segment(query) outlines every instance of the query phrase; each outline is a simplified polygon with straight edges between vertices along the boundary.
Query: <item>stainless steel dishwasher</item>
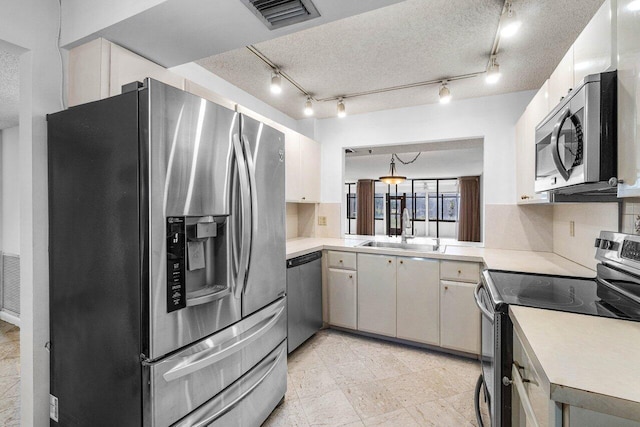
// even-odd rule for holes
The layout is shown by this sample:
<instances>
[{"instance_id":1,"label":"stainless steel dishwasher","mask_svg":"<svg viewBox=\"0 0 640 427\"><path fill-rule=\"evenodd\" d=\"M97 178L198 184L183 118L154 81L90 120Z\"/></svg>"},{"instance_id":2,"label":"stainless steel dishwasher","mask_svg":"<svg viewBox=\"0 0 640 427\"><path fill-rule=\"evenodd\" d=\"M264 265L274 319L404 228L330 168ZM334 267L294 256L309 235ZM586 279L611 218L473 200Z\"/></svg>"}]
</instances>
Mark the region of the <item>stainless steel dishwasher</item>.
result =
<instances>
[{"instance_id":1,"label":"stainless steel dishwasher","mask_svg":"<svg viewBox=\"0 0 640 427\"><path fill-rule=\"evenodd\" d=\"M319 251L287 260L287 297L288 353L290 353L317 332L322 326L322 269L321 264L322 252Z\"/></svg>"}]
</instances>

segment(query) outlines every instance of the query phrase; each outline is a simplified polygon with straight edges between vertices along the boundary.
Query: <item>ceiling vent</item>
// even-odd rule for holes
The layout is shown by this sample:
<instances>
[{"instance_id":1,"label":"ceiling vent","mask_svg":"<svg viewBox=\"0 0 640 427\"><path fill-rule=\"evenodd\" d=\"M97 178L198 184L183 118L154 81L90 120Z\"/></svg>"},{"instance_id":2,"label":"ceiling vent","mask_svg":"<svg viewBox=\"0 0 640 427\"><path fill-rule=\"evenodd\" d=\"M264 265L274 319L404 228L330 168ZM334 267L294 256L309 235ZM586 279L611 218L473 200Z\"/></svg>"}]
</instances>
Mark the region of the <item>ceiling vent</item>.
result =
<instances>
[{"instance_id":1,"label":"ceiling vent","mask_svg":"<svg viewBox=\"0 0 640 427\"><path fill-rule=\"evenodd\" d=\"M308 20L319 17L320 15L313 3L309 0L242 0L249 9L271 30L276 29Z\"/></svg>"}]
</instances>

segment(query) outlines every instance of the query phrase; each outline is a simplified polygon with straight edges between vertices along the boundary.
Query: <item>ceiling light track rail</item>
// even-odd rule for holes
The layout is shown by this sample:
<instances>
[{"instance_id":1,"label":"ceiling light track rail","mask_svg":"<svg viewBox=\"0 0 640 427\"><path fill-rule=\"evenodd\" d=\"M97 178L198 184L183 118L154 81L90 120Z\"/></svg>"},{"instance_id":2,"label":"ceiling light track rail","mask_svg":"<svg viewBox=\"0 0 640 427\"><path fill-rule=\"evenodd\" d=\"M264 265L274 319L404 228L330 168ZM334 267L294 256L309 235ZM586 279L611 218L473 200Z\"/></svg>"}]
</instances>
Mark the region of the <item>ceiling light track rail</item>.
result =
<instances>
[{"instance_id":1,"label":"ceiling light track rail","mask_svg":"<svg viewBox=\"0 0 640 427\"><path fill-rule=\"evenodd\" d=\"M285 72L284 72L275 64L254 46L250 45L246 48L263 61L266 65L270 67L274 73L277 73L281 76L291 84L306 97L310 98L313 100L317 101L315 98L290 76Z\"/></svg>"}]
</instances>

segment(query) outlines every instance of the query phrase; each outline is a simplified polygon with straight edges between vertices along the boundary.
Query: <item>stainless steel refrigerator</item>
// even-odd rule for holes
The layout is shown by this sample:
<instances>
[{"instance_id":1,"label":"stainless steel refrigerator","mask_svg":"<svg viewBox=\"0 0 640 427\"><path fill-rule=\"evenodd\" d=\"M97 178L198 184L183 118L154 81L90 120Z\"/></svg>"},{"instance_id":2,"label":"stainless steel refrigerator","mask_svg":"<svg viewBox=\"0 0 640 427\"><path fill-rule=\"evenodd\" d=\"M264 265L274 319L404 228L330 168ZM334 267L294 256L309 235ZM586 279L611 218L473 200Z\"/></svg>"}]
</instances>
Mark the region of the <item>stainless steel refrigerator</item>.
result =
<instances>
[{"instance_id":1,"label":"stainless steel refrigerator","mask_svg":"<svg viewBox=\"0 0 640 427\"><path fill-rule=\"evenodd\" d=\"M167 426L171 425L258 426L283 398L286 388L286 270L285 266L284 135L269 126L193 95L147 78L144 83L121 95L74 107L48 116L51 395L53 400L51 425L74 426Z\"/></svg>"}]
</instances>

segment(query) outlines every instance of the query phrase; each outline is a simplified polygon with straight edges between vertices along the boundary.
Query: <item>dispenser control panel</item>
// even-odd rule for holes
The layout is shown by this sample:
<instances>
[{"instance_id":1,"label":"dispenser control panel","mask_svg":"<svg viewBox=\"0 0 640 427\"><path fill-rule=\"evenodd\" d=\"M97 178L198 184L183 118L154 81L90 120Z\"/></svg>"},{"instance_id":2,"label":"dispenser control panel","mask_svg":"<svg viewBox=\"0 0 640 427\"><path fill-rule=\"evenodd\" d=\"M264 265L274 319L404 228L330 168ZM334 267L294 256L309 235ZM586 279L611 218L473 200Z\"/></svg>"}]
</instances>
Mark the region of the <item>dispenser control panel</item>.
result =
<instances>
[{"instance_id":1,"label":"dispenser control panel","mask_svg":"<svg viewBox=\"0 0 640 427\"><path fill-rule=\"evenodd\" d=\"M166 226L167 236L167 312L172 312L186 307L186 274L185 270L186 264L185 248L186 230L185 217L168 217Z\"/></svg>"}]
</instances>

